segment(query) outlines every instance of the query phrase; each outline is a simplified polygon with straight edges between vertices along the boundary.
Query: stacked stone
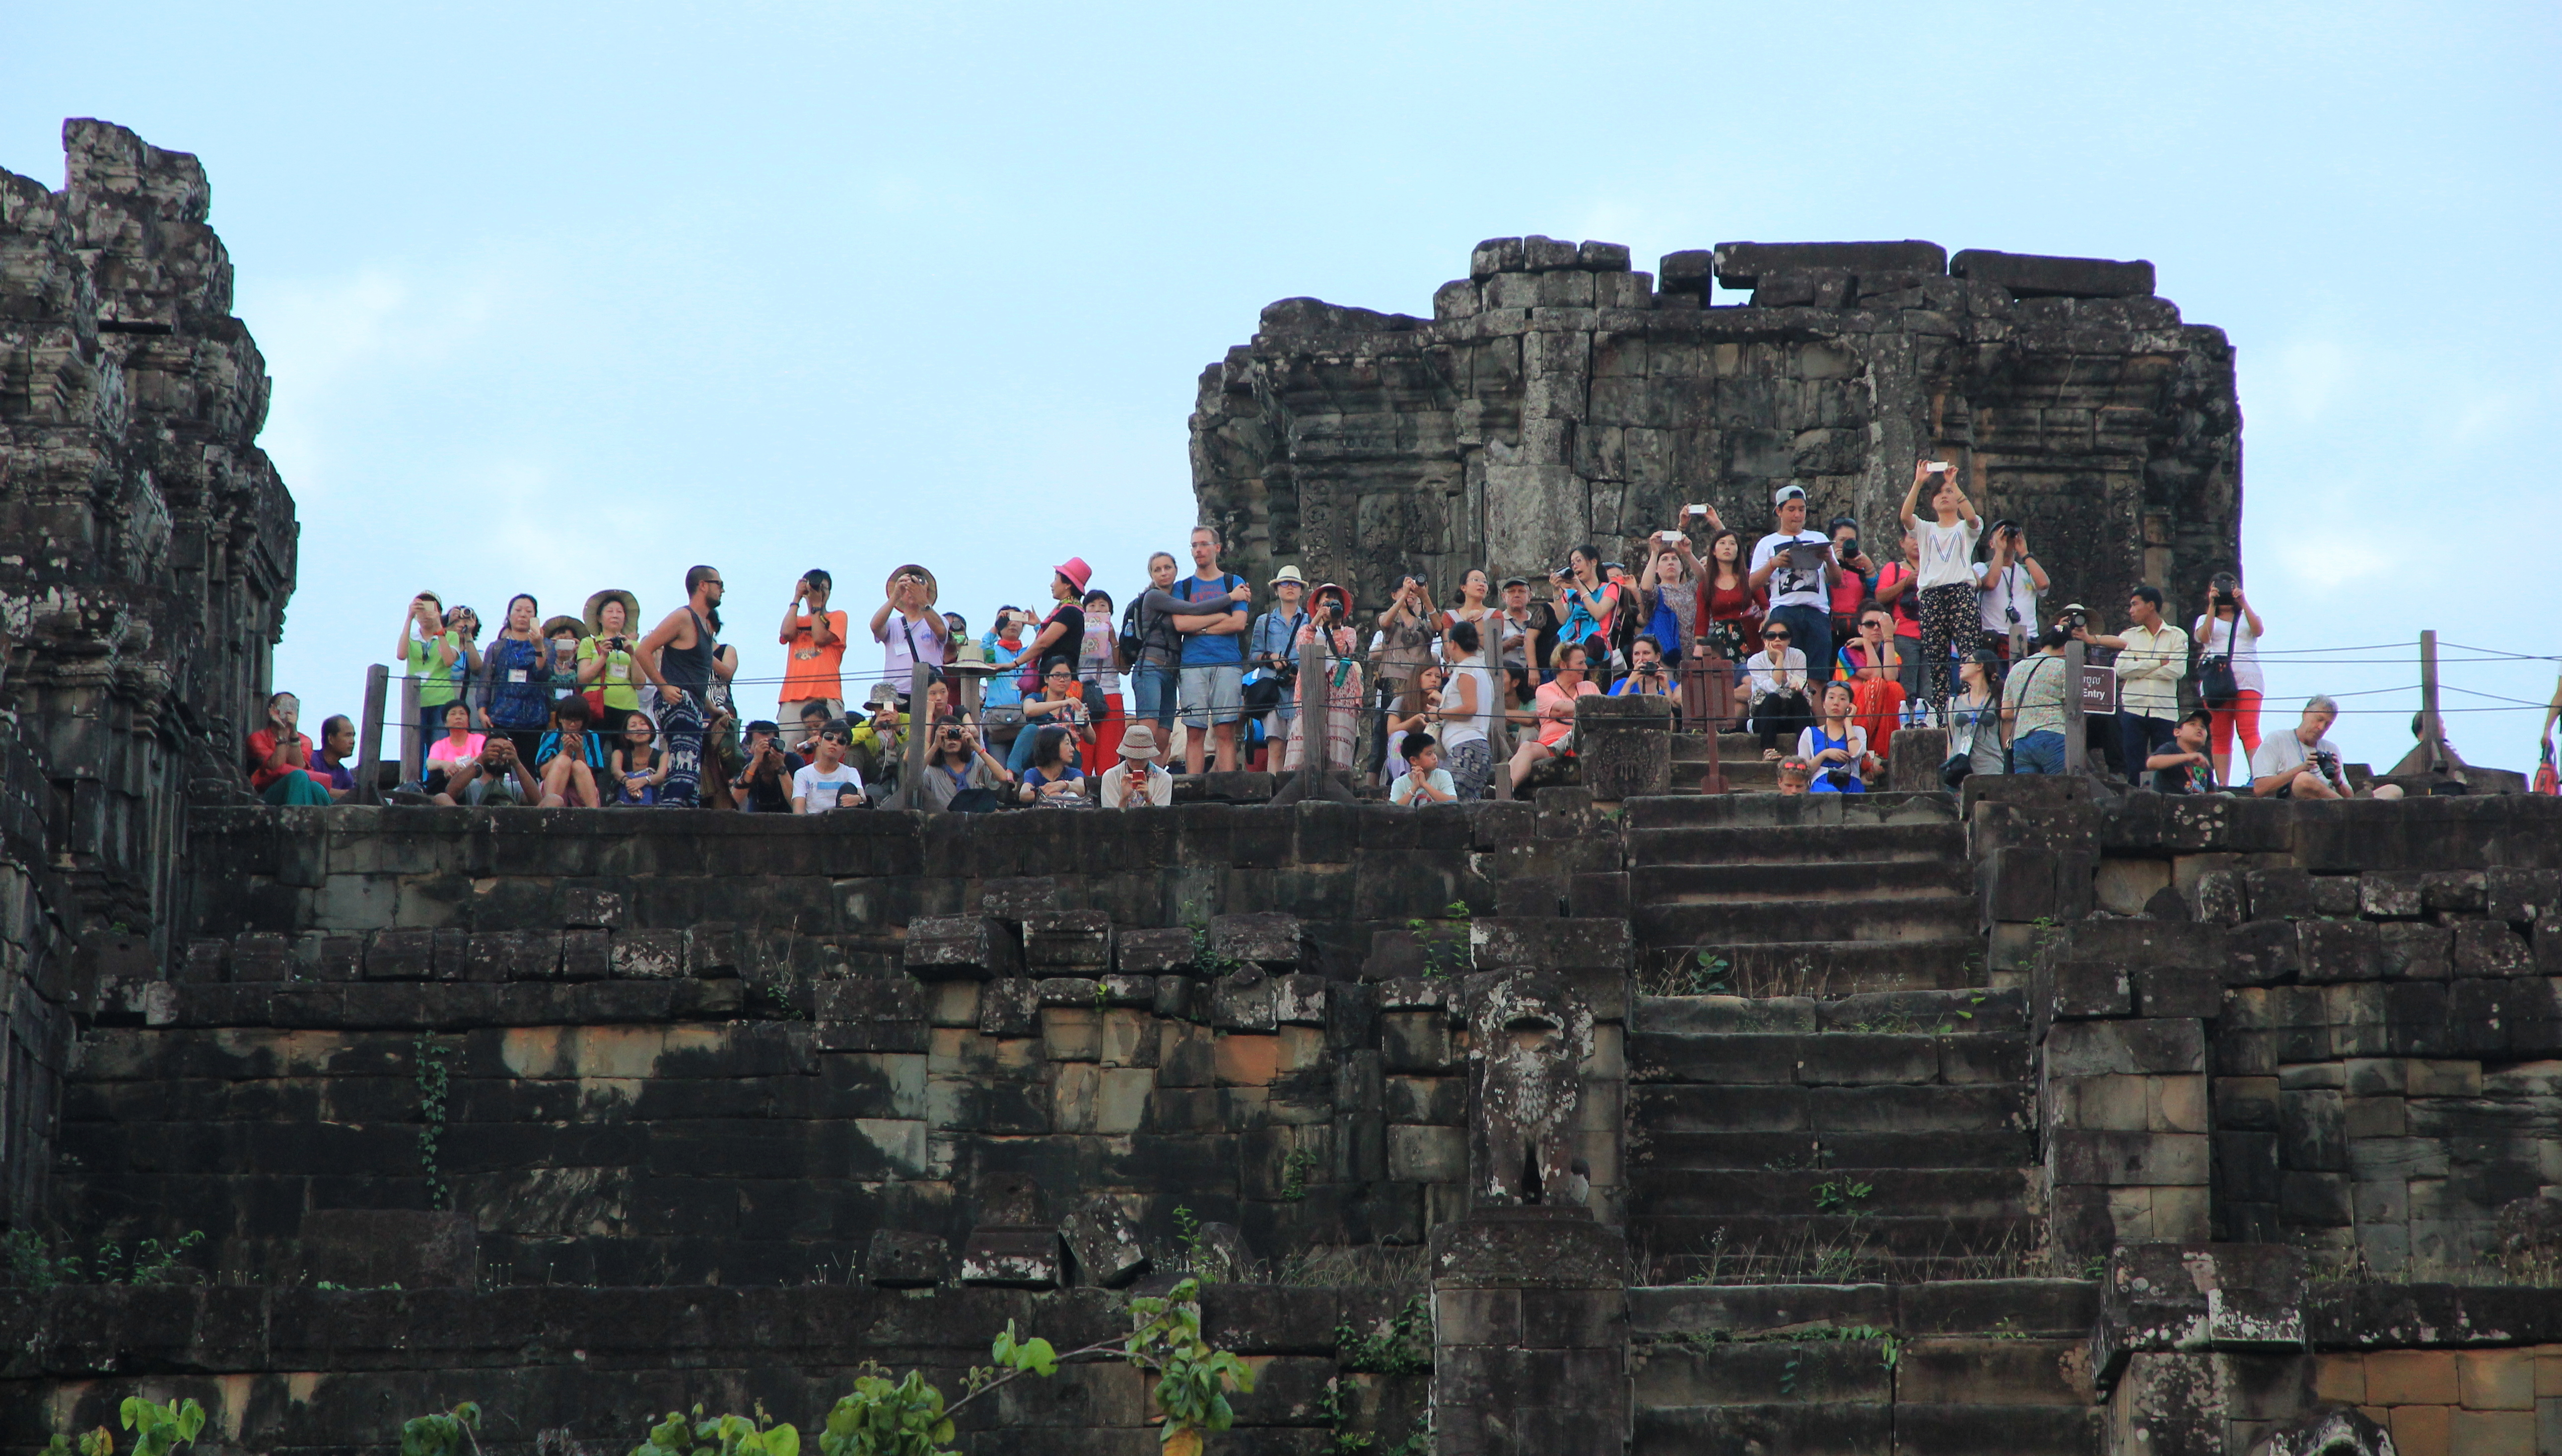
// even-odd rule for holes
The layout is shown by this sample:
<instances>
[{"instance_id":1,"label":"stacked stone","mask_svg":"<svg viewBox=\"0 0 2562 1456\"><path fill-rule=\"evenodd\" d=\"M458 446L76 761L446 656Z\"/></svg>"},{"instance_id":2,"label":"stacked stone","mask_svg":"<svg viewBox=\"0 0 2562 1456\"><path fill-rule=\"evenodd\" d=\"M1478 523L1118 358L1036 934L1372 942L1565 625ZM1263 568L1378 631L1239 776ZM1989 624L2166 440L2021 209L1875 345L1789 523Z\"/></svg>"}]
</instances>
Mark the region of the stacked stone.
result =
<instances>
[{"instance_id":1,"label":"stacked stone","mask_svg":"<svg viewBox=\"0 0 2562 1456\"><path fill-rule=\"evenodd\" d=\"M1747 534L1766 529L1777 485L1804 485L1815 521L1851 512L1891 551L1891 516L1923 450L1964 460L1980 507L2025 521L2062 594L2096 601L2141 580L2195 595L2208 574L2233 567L2239 508L2239 424L2230 348L2219 330L2183 324L2173 304L2153 295L2150 264L1943 250L1931 243L1733 244L1665 256L1658 277L1631 270L1624 246L1531 237L1489 240L1474 251L1469 276L1440 287L1430 321L1290 298L1265 309L1255 338L1203 373L1192 424L1194 486L1204 516L1225 529L1236 568L1258 578L1284 562L1382 602L1397 573L1422 565L1440 585L1471 566L1538 578L1587 540L1616 557L1691 502L1708 502ZM1752 293L1742 306L1712 305L1711 281Z\"/></svg>"}]
</instances>

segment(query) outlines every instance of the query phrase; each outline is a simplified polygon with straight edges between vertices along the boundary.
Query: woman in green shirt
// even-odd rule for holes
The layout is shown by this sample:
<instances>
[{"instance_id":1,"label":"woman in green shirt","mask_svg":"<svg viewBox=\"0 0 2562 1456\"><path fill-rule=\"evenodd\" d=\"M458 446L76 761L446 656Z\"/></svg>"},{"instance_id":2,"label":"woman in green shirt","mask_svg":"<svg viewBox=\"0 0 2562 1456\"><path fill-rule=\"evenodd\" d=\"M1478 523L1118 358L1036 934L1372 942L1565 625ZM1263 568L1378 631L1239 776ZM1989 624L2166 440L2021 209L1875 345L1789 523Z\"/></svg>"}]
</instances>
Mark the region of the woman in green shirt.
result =
<instances>
[{"instance_id":1,"label":"woman in green shirt","mask_svg":"<svg viewBox=\"0 0 2562 1456\"><path fill-rule=\"evenodd\" d=\"M630 635L630 625L638 616L637 599L628 591L608 590L589 599L584 617L590 631L577 649L578 677L600 721L622 721L630 714L640 710L633 652L639 638Z\"/></svg>"}]
</instances>

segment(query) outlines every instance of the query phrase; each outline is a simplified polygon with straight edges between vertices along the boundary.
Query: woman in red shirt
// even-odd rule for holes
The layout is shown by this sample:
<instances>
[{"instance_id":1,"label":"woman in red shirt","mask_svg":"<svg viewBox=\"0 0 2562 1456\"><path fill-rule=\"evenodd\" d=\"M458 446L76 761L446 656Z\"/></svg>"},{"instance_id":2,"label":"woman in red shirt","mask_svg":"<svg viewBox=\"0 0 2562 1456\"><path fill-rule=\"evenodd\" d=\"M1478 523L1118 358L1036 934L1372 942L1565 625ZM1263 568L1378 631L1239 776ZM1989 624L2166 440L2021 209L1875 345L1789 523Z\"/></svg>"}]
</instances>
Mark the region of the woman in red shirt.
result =
<instances>
[{"instance_id":1,"label":"woman in red shirt","mask_svg":"<svg viewBox=\"0 0 2562 1456\"><path fill-rule=\"evenodd\" d=\"M298 733L298 699L290 692L277 692L268 702L268 726L249 735L247 761L251 787L265 803L274 806L324 806L334 802L326 784L306 770L312 759L312 740Z\"/></svg>"}]
</instances>

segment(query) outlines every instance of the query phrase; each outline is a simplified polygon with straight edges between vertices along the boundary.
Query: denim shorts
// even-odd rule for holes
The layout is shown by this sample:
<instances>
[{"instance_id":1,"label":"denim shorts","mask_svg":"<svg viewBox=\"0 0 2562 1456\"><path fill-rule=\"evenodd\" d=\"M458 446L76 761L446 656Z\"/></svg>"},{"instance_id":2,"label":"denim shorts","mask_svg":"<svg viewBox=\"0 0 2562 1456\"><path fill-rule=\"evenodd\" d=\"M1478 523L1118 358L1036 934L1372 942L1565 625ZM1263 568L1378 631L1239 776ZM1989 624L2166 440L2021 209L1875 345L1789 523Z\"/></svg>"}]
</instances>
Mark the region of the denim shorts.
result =
<instances>
[{"instance_id":1,"label":"denim shorts","mask_svg":"<svg viewBox=\"0 0 2562 1456\"><path fill-rule=\"evenodd\" d=\"M1134 705L1132 715L1135 720L1154 722L1162 735L1170 730L1177 710L1177 672L1174 667L1142 664L1131 674Z\"/></svg>"},{"instance_id":2,"label":"denim shorts","mask_svg":"<svg viewBox=\"0 0 2562 1456\"><path fill-rule=\"evenodd\" d=\"M1243 717L1242 687L1243 665L1239 662L1182 666L1180 681L1180 705L1187 728L1197 729L1213 725L1234 723Z\"/></svg>"},{"instance_id":3,"label":"denim shorts","mask_svg":"<svg viewBox=\"0 0 2562 1456\"><path fill-rule=\"evenodd\" d=\"M2066 740L2062 734L2049 730L2038 730L2019 736L2012 745L2013 773L2021 775L2060 775L2064 773Z\"/></svg>"}]
</instances>

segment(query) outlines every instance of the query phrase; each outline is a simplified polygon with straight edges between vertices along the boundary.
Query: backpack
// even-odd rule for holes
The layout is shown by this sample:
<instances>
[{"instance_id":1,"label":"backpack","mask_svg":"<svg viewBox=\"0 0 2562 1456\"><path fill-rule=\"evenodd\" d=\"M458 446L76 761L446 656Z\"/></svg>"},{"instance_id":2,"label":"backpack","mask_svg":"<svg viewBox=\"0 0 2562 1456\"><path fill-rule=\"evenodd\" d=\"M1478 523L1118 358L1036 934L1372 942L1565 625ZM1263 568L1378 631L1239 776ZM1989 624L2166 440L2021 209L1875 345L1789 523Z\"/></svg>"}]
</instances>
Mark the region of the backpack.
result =
<instances>
[{"instance_id":1,"label":"backpack","mask_svg":"<svg viewBox=\"0 0 2562 1456\"><path fill-rule=\"evenodd\" d=\"M2531 790L2533 794L2552 796L2562 793L2562 774L2557 774L2554 745L2548 741L2541 744L2539 765L2534 776Z\"/></svg>"},{"instance_id":2,"label":"backpack","mask_svg":"<svg viewBox=\"0 0 2562 1456\"><path fill-rule=\"evenodd\" d=\"M1117 669L1124 673L1135 672L1139 665L1144 647L1138 628L1139 601L1134 600L1124 612L1116 646Z\"/></svg>"}]
</instances>

